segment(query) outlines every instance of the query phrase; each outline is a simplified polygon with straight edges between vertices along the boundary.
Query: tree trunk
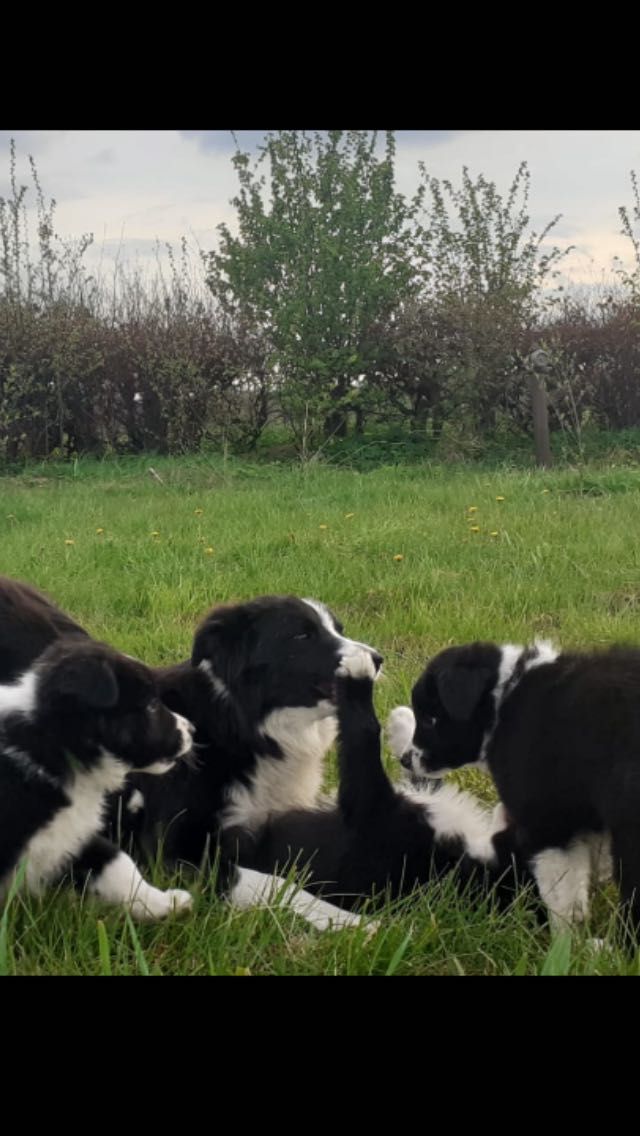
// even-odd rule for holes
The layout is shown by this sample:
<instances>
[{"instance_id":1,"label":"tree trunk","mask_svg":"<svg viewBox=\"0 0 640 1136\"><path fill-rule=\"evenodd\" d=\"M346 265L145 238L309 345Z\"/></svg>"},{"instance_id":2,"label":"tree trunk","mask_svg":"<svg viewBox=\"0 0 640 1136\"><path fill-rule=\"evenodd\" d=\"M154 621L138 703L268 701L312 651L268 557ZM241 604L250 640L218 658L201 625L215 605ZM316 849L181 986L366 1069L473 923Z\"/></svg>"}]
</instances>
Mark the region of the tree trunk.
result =
<instances>
[{"instance_id":1,"label":"tree trunk","mask_svg":"<svg viewBox=\"0 0 640 1136\"><path fill-rule=\"evenodd\" d=\"M341 407L337 406L326 415L324 423L324 435L326 440L332 437L342 438L347 436L347 420L346 413ZM331 402L338 403L344 398L348 388L346 379L340 379L330 393Z\"/></svg>"},{"instance_id":2,"label":"tree trunk","mask_svg":"<svg viewBox=\"0 0 640 1136\"><path fill-rule=\"evenodd\" d=\"M343 411L337 409L331 411L326 417L324 423L324 435L326 440L332 437L344 438L347 434L347 421L346 416Z\"/></svg>"}]
</instances>

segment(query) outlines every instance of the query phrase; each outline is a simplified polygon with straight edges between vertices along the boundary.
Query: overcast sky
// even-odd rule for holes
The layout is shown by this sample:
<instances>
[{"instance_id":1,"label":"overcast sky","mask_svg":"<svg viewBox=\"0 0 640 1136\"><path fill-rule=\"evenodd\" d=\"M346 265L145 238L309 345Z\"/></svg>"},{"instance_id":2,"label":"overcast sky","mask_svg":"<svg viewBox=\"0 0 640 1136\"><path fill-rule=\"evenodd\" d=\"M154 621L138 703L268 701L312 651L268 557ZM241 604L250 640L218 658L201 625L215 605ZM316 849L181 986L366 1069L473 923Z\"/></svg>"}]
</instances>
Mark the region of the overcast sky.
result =
<instances>
[{"instance_id":1,"label":"overcast sky","mask_svg":"<svg viewBox=\"0 0 640 1136\"><path fill-rule=\"evenodd\" d=\"M157 240L177 243L183 234L207 250L216 242L216 225L223 221L233 224L234 213L229 201L238 187L231 161L234 145L230 131L179 131L0 131L0 196L8 192L9 138L17 139L19 181L29 184L27 155L34 155L45 195L57 199L57 232L68 237L91 231L96 239L92 257L102 256L107 268L120 245L126 256L148 266ZM529 162L532 185L530 207L532 226L539 231L557 212L563 215L550 240L557 245L577 245L567 264L569 281L594 284L609 277L614 254L630 263L628 243L620 234L619 205L631 206L630 170L640 171L640 131L397 131L397 188L410 195L416 187L418 161L423 160L430 174L459 183L463 165L495 182L505 194L521 160ZM263 131L237 131L242 148L254 150L264 136Z\"/></svg>"}]
</instances>

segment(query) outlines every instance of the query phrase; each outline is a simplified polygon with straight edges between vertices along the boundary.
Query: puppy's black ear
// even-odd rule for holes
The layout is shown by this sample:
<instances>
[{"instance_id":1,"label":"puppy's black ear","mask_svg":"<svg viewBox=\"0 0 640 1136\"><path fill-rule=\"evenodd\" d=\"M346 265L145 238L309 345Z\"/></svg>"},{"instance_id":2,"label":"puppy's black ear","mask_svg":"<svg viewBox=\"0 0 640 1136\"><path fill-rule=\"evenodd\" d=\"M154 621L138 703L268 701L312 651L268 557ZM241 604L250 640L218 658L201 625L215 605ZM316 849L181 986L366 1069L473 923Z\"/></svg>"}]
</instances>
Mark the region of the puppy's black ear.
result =
<instances>
[{"instance_id":1,"label":"puppy's black ear","mask_svg":"<svg viewBox=\"0 0 640 1136\"><path fill-rule=\"evenodd\" d=\"M486 691L493 676L493 672L488 667L449 663L437 673L436 683L439 696L446 712L455 721L464 722L470 719Z\"/></svg>"},{"instance_id":2,"label":"puppy's black ear","mask_svg":"<svg viewBox=\"0 0 640 1136\"><path fill-rule=\"evenodd\" d=\"M74 698L80 703L93 709L111 709L117 704L119 696L119 688L113 668L107 660L95 658L71 660L62 669L56 683L56 693L61 696Z\"/></svg>"},{"instance_id":3,"label":"puppy's black ear","mask_svg":"<svg viewBox=\"0 0 640 1136\"><path fill-rule=\"evenodd\" d=\"M192 651L191 662L193 668L208 664L206 668L216 689L216 678L232 689L247 673L247 663L251 655L251 648L254 641L252 613L244 610L243 606L223 605L213 609L196 630Z\"/></svg>"},{"instance_id":4,"label":"puppy's black ear","mask_svg":"<svg viewBox=\"0 0 640 1136\"><path fill-rule=\"evenodd\" d=\"M243 613L232 606L226 607L222 606L215 609L206 617L197 630L194 639L191 661L192 667L197 667L204 662L208 663L211 674L226 683L235 681L243 667L248 622Z\"/></svg>"}]
</instances>

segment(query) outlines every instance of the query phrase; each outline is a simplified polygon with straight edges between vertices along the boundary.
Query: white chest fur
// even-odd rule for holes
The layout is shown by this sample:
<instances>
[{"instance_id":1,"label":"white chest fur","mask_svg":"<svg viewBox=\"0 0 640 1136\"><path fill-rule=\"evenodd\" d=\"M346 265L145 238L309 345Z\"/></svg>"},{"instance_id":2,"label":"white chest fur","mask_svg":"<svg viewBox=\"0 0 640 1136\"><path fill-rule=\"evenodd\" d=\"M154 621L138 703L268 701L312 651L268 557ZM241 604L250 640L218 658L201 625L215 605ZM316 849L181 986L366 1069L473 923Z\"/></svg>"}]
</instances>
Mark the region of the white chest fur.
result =
<instances>
[{"instance_id":1,"label":"white chest fur","mask_svg":"<svg viewBox=\"0 0 640 1136\"><path fill-rule=\"evenodd\" d=\"M73 857L77 855L92 837L100 831L106 794L122 788L127 772L126 767L110 754L104 752L98 764L91 769L78 771L66 789L71 805L60 810L49 823L31 838L25 851L27 859L26 879L28 890L37 892L64 871Z\"/></svg>"},{"instance_id":2,"label":"white chest fur","mask_svg":"<svg viewBox=\"0 0 640 1136\"><path fill-rule=\"evenodd\" d=\"M248 785L235 784L230 791L222 822L224 828L236 826L255 828L264 823L270 814L282 812L292 808L310 808L318 803L322 784L324 757L336 738L337 722L333 705L328 701L313 707L284 708L272 712L264 722L261 732L278 742L282 757L258 757L255 771Z\"/></svg>"}]
</instances>

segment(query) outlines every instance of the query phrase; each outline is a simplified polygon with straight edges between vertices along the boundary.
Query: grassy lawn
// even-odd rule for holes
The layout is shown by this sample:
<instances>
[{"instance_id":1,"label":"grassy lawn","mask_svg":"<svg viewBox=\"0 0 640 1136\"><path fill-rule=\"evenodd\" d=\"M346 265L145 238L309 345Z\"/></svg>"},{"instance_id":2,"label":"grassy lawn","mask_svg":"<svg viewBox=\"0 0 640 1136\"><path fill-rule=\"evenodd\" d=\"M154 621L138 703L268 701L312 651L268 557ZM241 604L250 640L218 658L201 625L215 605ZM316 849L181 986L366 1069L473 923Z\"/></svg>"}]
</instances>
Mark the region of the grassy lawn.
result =
<instances>
[{"instance_id":1,"label":"grassy lawn","mask_svg":"<svg viewBox=\"0 0 640 1136\"><path fill-rule=\"evenodd\" d=\"M0 571L42 587L95 635L153 664L187 657L195 623L211 605L272 591L318 596L337 610L349 634L377 645L385 655L386 677L376 690L380 718L399 702L404 702L427 657L447 644L478 638L519 641L548 636L567 646L640 641L640 469L621 467L542 473L419 465L378 468L365 473L315 465L306 468L205 459L153 459L34 468L19 476L0 478ZM14 896L0 918L0 974L453 974L640 973L638 960L627 960L614 947L615 892L598 895L591 934L610 935L611 950L597 956L589 949L586 932L551 946L522 901L504 916L488 908L471 910L447 883L385 911L380 932L368 939L360 929L322 936L282 910L236 912L212 898L203 882L193 914L161 925L135 926L123 915L61 893L38 900ZM490 797L491 787L478 773L464 778L478 792Z\"/></svg>"}]
</instances>

